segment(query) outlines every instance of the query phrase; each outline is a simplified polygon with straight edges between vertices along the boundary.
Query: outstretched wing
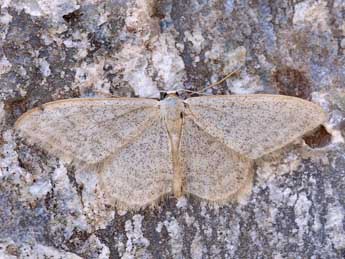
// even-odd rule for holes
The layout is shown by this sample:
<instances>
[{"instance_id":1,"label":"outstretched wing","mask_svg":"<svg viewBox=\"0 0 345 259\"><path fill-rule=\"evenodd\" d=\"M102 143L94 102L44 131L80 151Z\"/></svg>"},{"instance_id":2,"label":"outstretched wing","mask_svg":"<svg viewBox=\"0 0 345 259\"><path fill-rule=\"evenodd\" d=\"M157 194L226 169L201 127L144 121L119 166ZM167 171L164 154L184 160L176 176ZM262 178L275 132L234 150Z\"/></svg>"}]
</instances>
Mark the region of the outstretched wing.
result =
<instances>
[{"instance_id":1,"label":"outstretched wing","mask_svg":"<svg viewBox=\"0 0 345 259\"><path fill-rule=\"evenodd\" d=\"M117 204L126 208L137 209L153 203L165 194L170 193L172 189L173 170L172 165L172 157L167 130L163 122L160 118L156 118L143 132L138 138L135 138L124 147L104 161L103 165L99 169L99 175L98 177L101 191L105 193L104 198L110 204Z\"/></svg>"},{"instance_id":2,"label":"outstretched wing","mask_svg":"<svg viewBox=\"0 0 345 259\"><path fill-rule=\"evenodd\" d=\"M258 95L246 95L203 97L190 98L185 101L195 122L209 134L217 138L226 145L239 153L255 159L282 147L297 138L314 129L326 120L326 116L322 109L315 104L298 98L278 95Z\"/></svg>"},{"instance_id":3,"label":"outstretched wing","mask_svg":"<svg viewBox=\"0 0 345 259\"><path fill-rule=\"evenodd\" d=\"M147 99L123 98L85 98L57 101L45 104L41 107L29 111L22 115L16 122L15 127L19 132L31 142L39 145L44 149L61 158L67 161L76 161L91 164L98 163L125 145L134 138L141 134L150 121L159 117L159 109L155 100Z\"/></svg>"},{"instance_id":4,"label":"outstretched wing","mask_svg":"<svg viewBox=\"0 0 345 259\"><path fill-rule=\"evenodd\" d=\"M210 201L223 202L235 198L245 190L251 185L253 161L236 152L214 137L210 135L194 122L190 115L185 118L180 147L181 163L182 169L185 173L186 180L186 184L185 188L186 192L191 193L199 197Z\"/></svg>"}]
</instances>

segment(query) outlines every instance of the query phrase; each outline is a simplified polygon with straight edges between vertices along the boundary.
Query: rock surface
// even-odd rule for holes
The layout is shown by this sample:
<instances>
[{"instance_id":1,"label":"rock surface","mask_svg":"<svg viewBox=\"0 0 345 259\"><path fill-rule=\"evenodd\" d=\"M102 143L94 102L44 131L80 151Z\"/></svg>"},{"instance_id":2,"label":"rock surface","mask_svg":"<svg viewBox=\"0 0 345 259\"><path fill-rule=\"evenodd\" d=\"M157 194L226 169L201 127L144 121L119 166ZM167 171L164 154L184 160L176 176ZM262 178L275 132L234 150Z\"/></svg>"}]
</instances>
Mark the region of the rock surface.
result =
<instances>
[{"instance_id":1,"label":"rock surface","mask_svg":"<svg viewBox=\"0 0 345 259\"><path fill-rule=\"evenodd\" d=\"M270 1L200 0L175 1L171 0L146 1L101 0L1 0L0 6L0 258L335 258L345 258L345 147L343 137L345 130L345 68L345 2L341 0ZM159 91L182 89L198 91L237 69L236 74L218 86L207 90L209 94L277 93L304 98L320 104L329 115L328 122L314 134L256 162L256 172L251 195L242 201L222 206L202 202L193 197L168 197L155 207L139 211L122 211L100 206L92 190L92 179L79 178L78 170L18 138L13 129L14 122L25 111L49 101L75 97L96 96L159 97Z\"/></svg>"}]
</instances>

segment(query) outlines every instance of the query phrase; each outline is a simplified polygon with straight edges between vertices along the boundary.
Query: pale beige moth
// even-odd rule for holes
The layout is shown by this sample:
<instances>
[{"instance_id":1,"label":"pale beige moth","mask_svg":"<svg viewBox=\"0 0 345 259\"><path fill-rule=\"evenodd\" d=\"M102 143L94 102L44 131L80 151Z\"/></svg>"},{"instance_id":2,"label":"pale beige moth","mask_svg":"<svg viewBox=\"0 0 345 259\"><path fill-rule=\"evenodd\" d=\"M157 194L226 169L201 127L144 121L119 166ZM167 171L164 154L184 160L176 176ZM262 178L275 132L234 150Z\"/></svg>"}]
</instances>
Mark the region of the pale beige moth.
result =
<instances>
[{"instance_id":1,"label":"pale beige moth","mask_svg":"<svg viewBox=\"0 0 345 259\"><path fill-rule=\"evenodd\" d=\"M124 205L128 208L139 208L153 203L164 195L173 194L178 197L184 194L192 194L208 201L223 202L233 199L249 182L253 173L253 163L256 159L281 148L316 128L325 121L326 117L322 109L314 103L297 98L277 95L240 95L195 97L183 100L172 93L161 101L141 98L83 98L63 100L48 103L39 108L28 111L17 120L15 127L25 138L66 162L71 162L80 167L91 167L96 169L101 184L111 186L112 191L107 199Z\"/></svg>"}]
</instances>

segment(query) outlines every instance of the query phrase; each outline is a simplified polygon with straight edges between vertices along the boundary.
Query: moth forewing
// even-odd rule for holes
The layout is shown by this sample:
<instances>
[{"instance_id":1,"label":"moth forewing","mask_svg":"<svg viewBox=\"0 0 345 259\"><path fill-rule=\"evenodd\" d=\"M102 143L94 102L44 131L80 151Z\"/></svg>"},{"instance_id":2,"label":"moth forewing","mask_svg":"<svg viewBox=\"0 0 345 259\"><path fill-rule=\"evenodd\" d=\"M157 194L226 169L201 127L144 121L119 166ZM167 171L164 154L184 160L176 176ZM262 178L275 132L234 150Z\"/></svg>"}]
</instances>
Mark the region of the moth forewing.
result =
<instances>
[{"instance_id":1,"label":"moth forewing","mask_svg":"<svg viewBox=\"0 0 345 259\"><path fill-rule=\"evenodd\" d=\"M192 98L185 100L196 123L211 135L218 138L222 141L230 148L250 158L255 159L281 148L290 143L297 138L316 128L326 120L326 116L323 110L317 105L311 102L303 100L299 98L277 95L254 94L254 95L217 96Z\"/></svg>"},{"instance_id":2,"label":"moth forewing","mask_svg":"<svg viewBox=\"0 0 345 259\"><path fill-rule=\"evenodd\" d=\"M77 161L81 163L95 164L100 162L108 157L111 153L115 152L141 132L150 122L154 118L159 118L159 110L157 105L157 101L149 99L119 98L80 98L74 99L62 100L48 103L43 105L43 110L36 108L24 113L16 122L15 127L21 135L34 142L52 154L69 161Z\"/></svg>"}]
</instances>

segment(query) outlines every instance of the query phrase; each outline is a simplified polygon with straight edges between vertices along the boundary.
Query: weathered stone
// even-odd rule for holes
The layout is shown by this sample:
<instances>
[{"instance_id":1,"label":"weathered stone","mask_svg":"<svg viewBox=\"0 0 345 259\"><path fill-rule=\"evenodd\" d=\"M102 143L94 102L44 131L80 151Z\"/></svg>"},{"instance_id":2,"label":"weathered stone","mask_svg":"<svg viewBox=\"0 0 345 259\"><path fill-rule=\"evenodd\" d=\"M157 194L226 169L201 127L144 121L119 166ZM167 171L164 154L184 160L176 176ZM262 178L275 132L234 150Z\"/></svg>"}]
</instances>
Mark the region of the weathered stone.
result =
<instances>
[{"instance_id":1,"label":"weathered stone","mask_svg":"<svg viewBox=\"0 0 345 259\"><path fill-rule=\"evenodd\" d=\"M198 0L179 1L171 0L103 0L70 1L62 0L2 0L0 6L0 258L177 258L345 258L345 160L344 156L345 110L344 71L345 4L343 0L272 1ZM298 96L320 104L329 115L327 123L310 139L297 141L280 151L258 160L251 195L240 203L231 203L222 207L200 201L194 197L166 197L155 207L135 212L92 206L96 195L86 192L82 184L91 180L80 179L78 170L18 138L13 130L13 123L24 111L52 100L75 97L96 96L159 97L159 91L179 89L200 90L236 69L240 70L220 85L207 90L207 94L276 93ZM181 92L181 96L186 97L191 95Z\"/></svg>"}]
</instances>

